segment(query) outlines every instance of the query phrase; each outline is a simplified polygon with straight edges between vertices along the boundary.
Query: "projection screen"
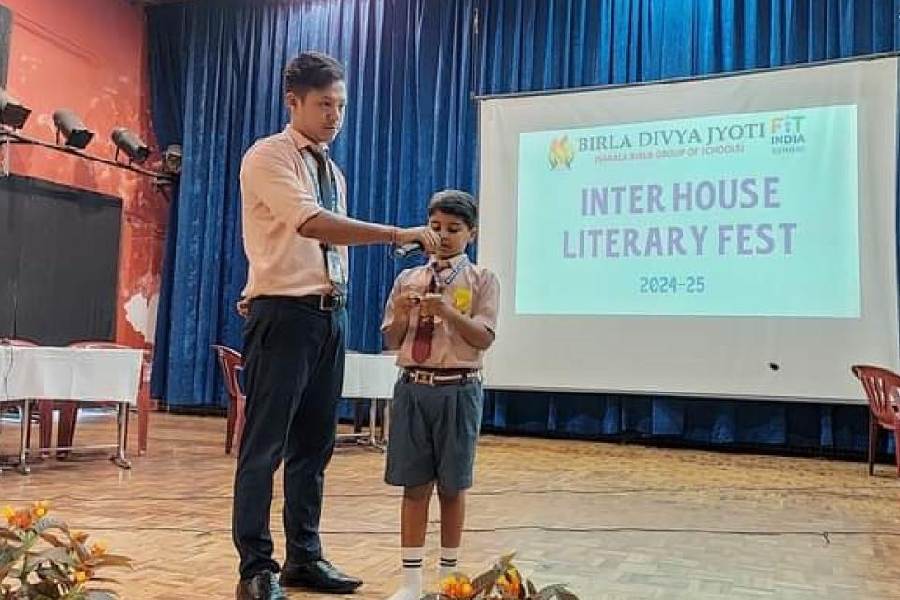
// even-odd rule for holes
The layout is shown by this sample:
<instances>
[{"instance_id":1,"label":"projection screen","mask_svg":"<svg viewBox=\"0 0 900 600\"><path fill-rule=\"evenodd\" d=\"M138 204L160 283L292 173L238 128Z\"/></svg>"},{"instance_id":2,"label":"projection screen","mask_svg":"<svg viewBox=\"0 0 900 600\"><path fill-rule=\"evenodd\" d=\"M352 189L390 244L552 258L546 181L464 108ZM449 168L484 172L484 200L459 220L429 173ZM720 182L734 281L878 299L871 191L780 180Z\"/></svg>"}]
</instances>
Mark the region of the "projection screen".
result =
<instances>
[{"instance_id":1,"label":"projection screen","mask_svg":"<svg viewBox=\"0 0 900 600\"><path fill-rule=\"evenodd\" d=\"M491 388L661 394L744 398L860 402L863 396L849 369L853 363L870 363L899 368L896 252L897 58L891 56L710 78L560 93L481 98L480 105L480 211L478 261L499 275L502 291L497 339L486 359L485 380Z\"/></svg>"}]
</instances>

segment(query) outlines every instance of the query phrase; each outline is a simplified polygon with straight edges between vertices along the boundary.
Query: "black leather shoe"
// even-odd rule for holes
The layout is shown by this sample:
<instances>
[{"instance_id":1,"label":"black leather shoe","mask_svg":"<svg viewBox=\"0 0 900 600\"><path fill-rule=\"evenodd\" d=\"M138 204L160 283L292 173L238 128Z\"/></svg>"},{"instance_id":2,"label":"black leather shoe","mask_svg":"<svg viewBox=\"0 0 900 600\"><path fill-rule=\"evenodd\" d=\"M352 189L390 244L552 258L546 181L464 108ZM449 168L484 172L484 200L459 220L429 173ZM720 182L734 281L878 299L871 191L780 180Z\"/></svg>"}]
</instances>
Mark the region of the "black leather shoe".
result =
<instances>
[{"instance_id":1,"label":"black leather shoe","mask_svg":"<svg viewBox=\"0 0 900 600\"><path fill-rule=\"evenodd\" d=\"M288 600L280 586L276 575L270 571L265 570L248 579L241 580L236 591L236 600Z\"/></svg>"},{"instance_id":2,"label":"black leather shoe","mask_svg":"<svg viewBox=\"0 0 900 600\"><path fill-rule=\"evenodd\" d=\"M280 584L285 587L297 587L318 592L342 594L352 592L362 585L362 580L348 576L323 559L301 563L286 563L281 571Z\"/></svg>"}]
</instances>

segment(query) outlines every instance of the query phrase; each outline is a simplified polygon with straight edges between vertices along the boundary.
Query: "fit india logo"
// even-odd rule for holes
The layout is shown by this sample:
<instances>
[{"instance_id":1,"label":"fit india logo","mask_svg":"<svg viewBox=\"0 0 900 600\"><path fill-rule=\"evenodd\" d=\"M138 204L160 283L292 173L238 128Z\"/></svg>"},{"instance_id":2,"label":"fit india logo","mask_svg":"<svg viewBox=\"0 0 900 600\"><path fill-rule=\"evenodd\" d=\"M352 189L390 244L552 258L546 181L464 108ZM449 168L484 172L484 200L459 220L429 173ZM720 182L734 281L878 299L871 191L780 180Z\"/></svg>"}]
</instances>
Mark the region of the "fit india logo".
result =
<instances>
[{"instance_id":1,"label":"fit india logo","mask_svg":"<svg viewBox=\"0 0 900 600\"><path fill-rule=\"evenodd\" d=\"M549 164L551 170L560 170L564 169L571 170L575 155L575 151L567 136L563 135L562 137L551 140L548 156Z\"/></svg>"},{"instance_id":2,"label":"fit india logo","mask_svg":"<svg viewBox=\"0 0 900 600\"><path fill-rule=\"evenodd\" d=\"M806 136L808 135L805 121L805 116L799 115L785 115L771 118L769 122L769 127L771 134L770 140L773 152L777 154L802 152L807 142Z\"/></svg>"}]
</instances>

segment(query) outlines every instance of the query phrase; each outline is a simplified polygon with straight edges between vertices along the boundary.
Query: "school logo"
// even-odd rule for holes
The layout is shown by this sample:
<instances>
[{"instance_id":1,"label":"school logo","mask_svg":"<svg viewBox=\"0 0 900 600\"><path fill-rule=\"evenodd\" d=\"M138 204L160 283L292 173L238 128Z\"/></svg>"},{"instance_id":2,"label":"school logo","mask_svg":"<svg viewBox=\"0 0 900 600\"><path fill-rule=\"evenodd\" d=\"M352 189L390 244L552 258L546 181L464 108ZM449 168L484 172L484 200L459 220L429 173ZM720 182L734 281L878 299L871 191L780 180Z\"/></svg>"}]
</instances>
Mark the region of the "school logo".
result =
<instances>
[{"instance_id":1,"label":"school logo","mask_svg":"<svg viewBox=\"0 0 900 600\"><path fill-rule=\"evenodd\" d=\"M552 140L550 144L548 157L551 170L571 169L575 154L574 148L566 135Z\"/></svg>"}]
</instances>

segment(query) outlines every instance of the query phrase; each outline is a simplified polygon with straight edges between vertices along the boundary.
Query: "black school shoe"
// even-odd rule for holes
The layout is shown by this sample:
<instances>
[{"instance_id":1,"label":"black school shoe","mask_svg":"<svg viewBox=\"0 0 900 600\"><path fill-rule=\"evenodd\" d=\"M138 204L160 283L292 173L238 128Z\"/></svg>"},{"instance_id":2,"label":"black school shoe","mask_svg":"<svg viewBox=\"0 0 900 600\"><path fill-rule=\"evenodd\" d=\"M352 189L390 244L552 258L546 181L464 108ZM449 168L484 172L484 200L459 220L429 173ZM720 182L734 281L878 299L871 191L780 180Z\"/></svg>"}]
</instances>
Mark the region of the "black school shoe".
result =
<instances>
[{"instance_id":1,"label":"black school shoe","mask_svg":"<svg viewBox=\"0 0 900 600\"><path fill-rule=\"evenodd\" d=\"M311 591L340 594L351 593L363 584L362 580L346 575L324 559L299 563L286 563L281 571L280 582L282 586L292 588L303 588Z\"/></svg>"},{"instance_id":2,"label":"black school shoe","mask_svg":"<svg viewBox=\"0 0 900 600\"><path fill-rule=\"evenodd\" d=\"M264 570L248 579L241 580L237 587L236 594L236 600L288 600L282 589L275 574L268 570Z\"/></svg>"}]
</instances>

